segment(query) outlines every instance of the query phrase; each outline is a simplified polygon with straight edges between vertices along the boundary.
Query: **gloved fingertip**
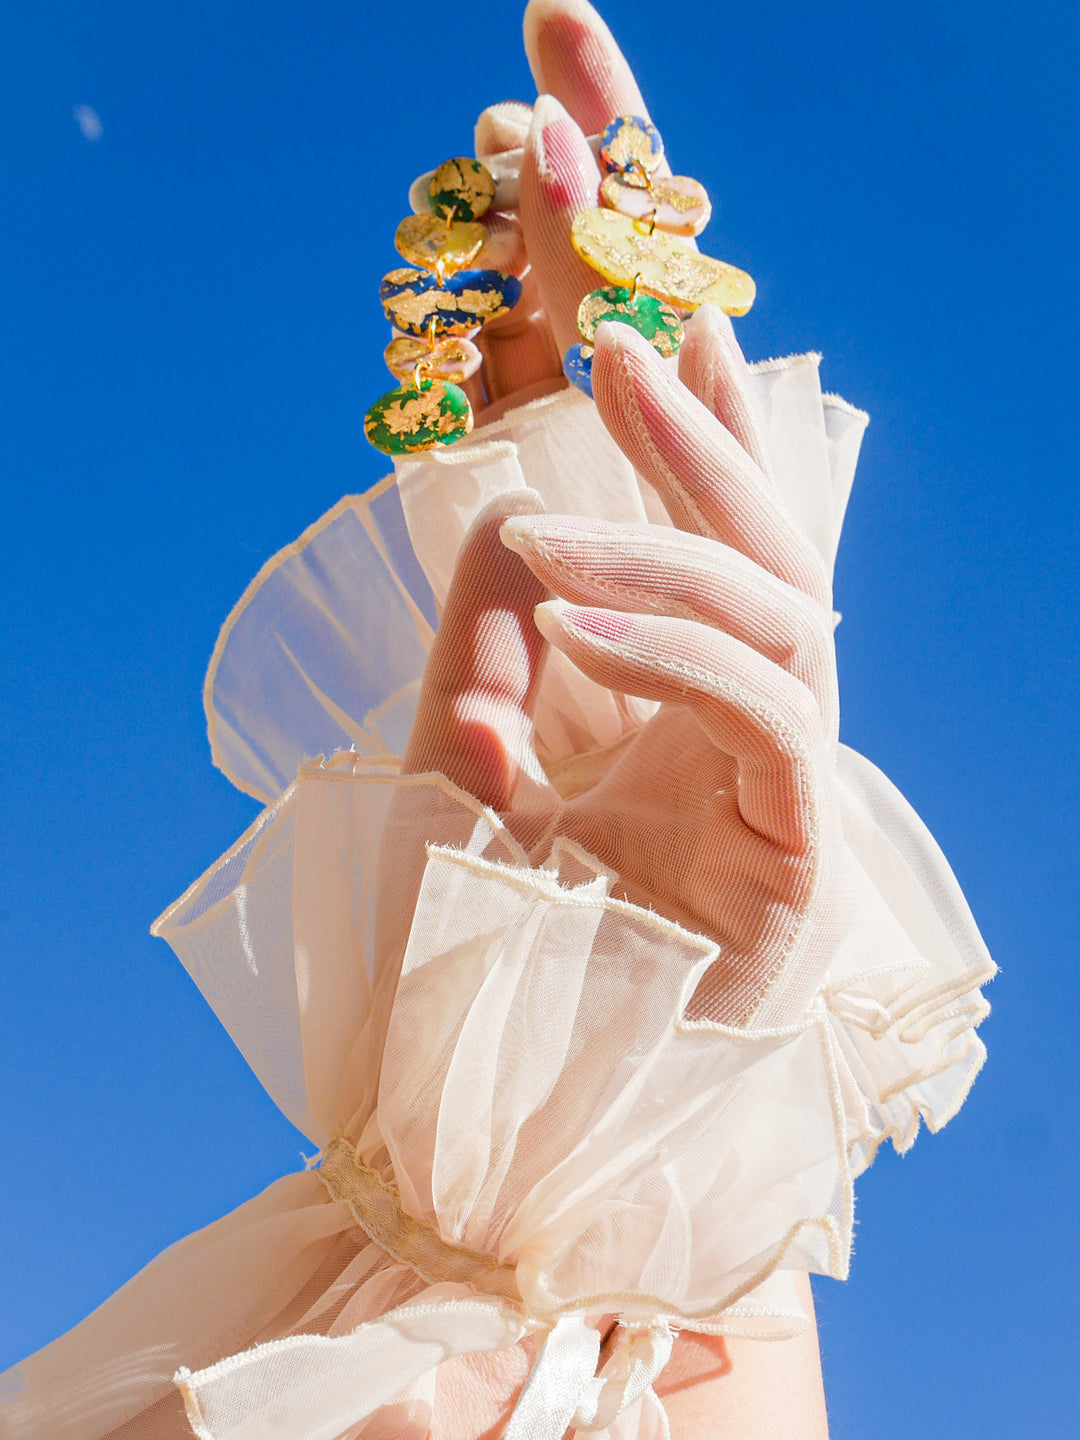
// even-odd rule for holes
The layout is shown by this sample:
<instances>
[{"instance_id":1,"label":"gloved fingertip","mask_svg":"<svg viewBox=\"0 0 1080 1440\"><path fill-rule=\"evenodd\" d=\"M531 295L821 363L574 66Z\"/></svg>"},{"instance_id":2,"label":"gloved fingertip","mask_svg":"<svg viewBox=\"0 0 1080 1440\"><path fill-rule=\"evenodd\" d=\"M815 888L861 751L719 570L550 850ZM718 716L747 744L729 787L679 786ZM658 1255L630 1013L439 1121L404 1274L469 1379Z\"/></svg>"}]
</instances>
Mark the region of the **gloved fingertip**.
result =
<instances>
[{"instance_id":1,"label":"gloved fingertip","mask_svg":"<svg viewBox=\"0 0 1080 1440\"><path fill-rule=\"evenodd\" d=\"M556 598L544 601L536 605L533 614L535 626L546 641L558 647L564 633L563 613L571 608L566 602Z\"/></svg>"},{"instance_id":2,"label":"gloved fingertip","mask_svg":"<svg viewBox=\"0 0 1080 1440\"><path fill-rule=\"evenodd\" d=\"M579 639L593 637L611 642L618 642L626 639L634 628L634 617L616 611L572 605L560 598L540 603L534 611L534 620L543 637L557 647L575 632Z\"/></svg>"},{"instance_id":3,"label":"gloved fingertip","mask_svg":"<svg viewBox=\"0 0 1080 1440\"><path fill-rule=\"evenodd\" d=\"M523 37L526 54L538 88L542 88L545 66L545 49L552 47L565 48L566 41L561 32L574 24L580 29L607 30L600 16L588 0L528 0L523 16Z\"/></svg>"},{"instance_id":4,"label":"gloved fingertip","mask_svg":"<svg viewBox=\"0 0 1080 1440\"><path fill-rule=\"evenodd\" d=\"M618 322L603 322L598 326L595 337L592 370L593 393L603 415L610 402L632 398L626 393L628 388L635 393L642 382L659 381L667 376L666 369L647 340L631 326Z\"/></svg>"},{"instance_id":5,"label":"gloved fingertip","mask_svg":"<svg viewBox=\"0 0 1080 1440\"><path fill-rule=\"evenodd\" d=\"M633 326L617 321L603 321L596 329L594 348L596 353L613 356L636 355L646 359L654 356L655 352L650 344Z\"/></svg>"},{"instance_id":6,"label":"gloved fingertip","mask_svg":"<svg viewBox=\"0 0 1080 1440\"><path fill-rule=\"evenodd\" d=\"M572 536L605 535L617 530L617 526L612 522L589 516L559 514L535 513L515 516L507 520L500 532L504 542L514 549L531 548L540 540L547 542L553 537Z\"/></svg>"},{"instance_id":7,"label":"gloved fingertip","mask_svg":"<svg viewBox=\"0 0 1080 1440\"><path fill-rule=\"evenodd\" d=\"M474 132L474 147L477 158L481 160L508 151L523 147L532 122L532 106L523 102L507 100L489 106L479 115Z\"/></svg>"},{"instance_id":8,"label":"gloved fingertip","mask_svg":"<svg viewBox=\"0 0 1080 1440\"><path fill-rule=\"evenodd\" d=\"M508 517L543 513L545 508L543 499L539 493L531 488L522 487L517 489L501 493L488 502L476 515L470 528L470 533L484 526Z\"/></svg>"},{"instance_id":9,"label":"gloved fingertip","mask_svg":"<svg viewBox=\"0 0 1080 1440\"><path fill-rule=\"evenodd\" d=\"M708 303L699 306L695 312L684 322L684 332L687 342L692 343L706 336L721 338L729 344L735 343L734 327L729 316L718 306Z\"/></svg>"},{"instance_id":10,"label":"gloved fingertip","mask_svg":"<svg viewBox=\"0 0 1080 1440\"><path fill-rule=\"evenodd\" d=\"M678 373L683 383L693 396L725 426L767 478L772 478L773 472L767 430L755 404L750 373L740 347L730 318L716 306L703 304L685 325L685 339L678 358Z\"/></svg>"},{"instance_id":11,"label":"gloved fingertip","mask_svg":"<svg viewBox=\"0 0 1080 1440\"><path fill-rule=\"evenodd\" d=\"M538 90L552 90L565 98L581 122L590 129L599 129L617 113L646 113L638 85L607 24L588 0L530 0L525 11L523 26L525 50Z\"/></svg>"},{"instance_id":12,"label":"gloved fingertip","mask_svg":"<svg viewBox=\"0 0 1080 1440\"><path fill-rule=\"evenodd\" d=\"M548 126L561 120L571 120L569 113L560 101L552 94L542 91L538 96L532 108L532 117L526 141L534 147L542 141L543 132Z\"/></svg>"},{"instance_id":13,"label":"gloved fingertip","mask_svg":"<svg viewBox=\"0 0 1080 1440\"><path fill-rule=\"evenodd\" d=\"M500 526L499 535L502 542L507 548L519 554L526 554L531 553L533 547L530 542L532 537L532 528L528 522L528 517L514 517L507 520Z\"/></svg>"},{"instance_id":14,"label":"gloved fingertip","mask_svg":"<svg viewBox=\"0 0 1080 1440\"><path fill-rule=\"evenodd\" d=\"M595 203L599 176L594 158L584 134L560 102L553 95L541 94L536 102L524 152L523 172L533 171L540 188L542 200L550 207L576 211Z\"/></svg>"}]
</instances>

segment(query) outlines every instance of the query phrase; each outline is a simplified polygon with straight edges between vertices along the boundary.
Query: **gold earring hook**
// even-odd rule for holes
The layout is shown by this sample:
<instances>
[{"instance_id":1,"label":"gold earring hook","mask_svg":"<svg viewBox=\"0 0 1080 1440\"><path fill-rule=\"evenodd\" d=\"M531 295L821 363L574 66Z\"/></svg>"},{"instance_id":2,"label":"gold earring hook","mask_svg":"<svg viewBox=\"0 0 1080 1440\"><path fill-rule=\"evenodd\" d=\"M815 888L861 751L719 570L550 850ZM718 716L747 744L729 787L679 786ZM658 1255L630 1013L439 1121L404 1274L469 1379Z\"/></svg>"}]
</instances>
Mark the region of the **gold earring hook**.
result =
<instances>
[{"instance_id":1,"label":"gold earring hook","mask_svg":"<svg viewBox=\"0 0 1080 1440\"><path fill-rule=\"evenodd\" d=\"M653 191L653 185L651 175L639 158L632 156L626 167L627 173L632 174L636 172L640 177L642 184L641 188L645 188L651 195Z\"/></svg>"},{"instance_id":2,"label":"gold earring hook","mask_svg":"<svg viewBox=\"0 0 1080 1440\"><path fill-rule=\"evenodd\" d=\"M416 363L413 373L413 387L418 395L422 393L422 374L431 368L429 361L422 359Z\"/></svg>"}]
</instances>

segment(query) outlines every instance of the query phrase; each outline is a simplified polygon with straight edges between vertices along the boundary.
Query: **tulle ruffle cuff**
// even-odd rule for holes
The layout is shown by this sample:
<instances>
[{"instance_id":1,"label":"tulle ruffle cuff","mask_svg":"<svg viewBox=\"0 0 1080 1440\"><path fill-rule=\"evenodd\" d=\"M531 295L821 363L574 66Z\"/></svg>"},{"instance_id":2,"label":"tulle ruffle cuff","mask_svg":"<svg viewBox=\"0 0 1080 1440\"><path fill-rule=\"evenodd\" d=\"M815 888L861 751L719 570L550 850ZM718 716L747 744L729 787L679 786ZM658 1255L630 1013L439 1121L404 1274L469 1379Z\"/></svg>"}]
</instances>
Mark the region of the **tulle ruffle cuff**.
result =
<instances>
[{"instance_id":1,"label":"tulle ruffle cuff","mask_svg":"<svg viewBox=\"0 0 1080 1440\"><path fill-rule=\"evenodd\" d=\"M850 1239L851 1199L840 1052L830 1012L822 1001L795 1027L752 1031L684 1019L687 1001L718 953L713 941L609 895L611 877L573 844L558 841L546 866L532 867L498 820L439 776L399 777L352 754L308 765L265 823L156 922L278 1103L318 1144L347 1133L364 1165L385 1165L406 1211L443 1238L513 1265L528 1314L545 1319L568 1309L702 1321L718 1316L780 1265L844 1275ZM399 908L399 930L352 879L357 857L378 855L410 897ZM257 1035L252 1016L276 1016L272 1037Z\"/></svg>"},{"instance_id":2,"label":"tulle ruffle cuff","mask_svg":"<svg viewBox=\"0 0 1080 1440\"><path fill-rule=\"evenodd\" d=\"M861 971L855 934L816 1001L799 1025L755 1032L685 1019L687 1001L718 952L708 939L609 895L613 877L574 844L557 840L545 865L532 866L496 816L438 776L400 776L396 767L348 753L306 765L279 803L157 923L234 1036L239 1013L278 1015L275 1037L245 1050L264 1084L318 1143L345 1134L357 1161L374 1172L431 1242L417 1276L388 1245L382 1262L406 1303L385 1314L386 1295L367 1281L352 1299L349 1330L332 1325L332 1342L294 1334L180 1378L198 1435L239 1440L241 1416L269 1425L266 1396L291 1417L315 1403L289 1376L321 1374L357 1417L391 1401L386 1374L397 1377L393 1403L424 1406L429 1344L504 1351L530 1335L569 1410L544 1410L546 1425L566 1427L586 1403L597 1359L586 1316L615 1312L650 1336L654 1361L669 1326L765 1338L795 1334L805 1323L785 1277L798 1268L843 1278L851 1247L854 1175L885 1136L909 1144L921 1113L935 1127L960 1103L980 1059L971 1031L982 1002L962 968L951 987L910 954L911 938L875 890L877 932L895 946L892 962ZM597 1432L620 1437L664 1434L662 1411L647 1384ZM440 1248L488 1259L513 1275L514 1294L464 1282L458 1265L438 1269ZM391 890L403 897L389 916L382 902ZM336 1276L327 1293L348 1291L347 1276ZM283 1012L297 1016L292 1034L279 1023ZM291 1082L280 1060L293 1055Z\"/></svg>"},{"instance_id":3,"label":"tulle ruffle cuff","mask_svg":"<svg viewBox=\"0 0 1080 1440\"><path fill-rule=\"evenodd\" d=\"M845 1276L851 1247L853 1180L885 1138L906 1149L923 1119L935 1130L957 1111L984 1056L974 1030L987 1010L979 989L994 970L948 864L912 809L870 762L840 746L837 773L846 857L854 891L853 923L807 1013L785 1028L750 1030L685 1019L689 996L718 953L710 939L611 896L613 876L575 845L556 839L544 864L533 864L496 815L440 776L400 773L423 668L464 534L493 497L529 486L551 511L667 524L661 505L610 440L585 397L567 390L509 414L448 452L400 465L397 477L340 504L263 568L225 624L207 675L205 698L215 763L267 807L233 848L156 922L278 1106L321 1149L336 1140L370 1179L368 1202L346 1198L312 1171L286 1177L224 1219L170 1248L85 1322L6 1376L4 1419L13 1434L91 1440L143 1421L161 1435L179 1434L176 1370L190 1427L204 1440L302 1440L387 1432L421 1440L456 1357L483 1351L504 1357L505 1399L532 1370L506 1436L559 1438L570 1424L613 1440L664 1440L667 1419L653 1389L675 1326L768 1339L806 1327L790 1278L795 1270ZM753 384L786 507L831 567L867 416L820 390L816 355L755 366ZM539 754L563 794L586 787L653 707L594 685L556 654L546 667L536 715ZM364 1210L373 1195L427 1248L418 1268ZM514 1280L493 1294L437 1260L466 1252ZM597 1373L598 1339L589 1317L621 1315L622 1337Z\"/></svg>"},{"instance_id":4,"label":"tulle ruffle cuff","mask_svg":"<svg viewBox=\"0 0 1080 1440\"><path fill-rule=\"evenodd\" d=\"M214 758L236 784L268 802L283 792L305 761L343 749L386 762L404 753L419 690L419 678L462 541L476 515L498 495L531 486L550 511L587 514L610 520L668 522L661 505L606 433L590 401L568 389L512 412L452 449L400 464L396 475L362 497L348 498L264 567L223 628L207 677L206 705ZM852 1168L863 1169L885 1137L906 1150L923 1119L936 1130L959 1108L984 1055L974 1029L988 1010L979 990L995 969L944 855L901 795L867 760L841 745L837 765L847 860L855 891L852 928L822 989L822 1001L835 1020ZM820 389L817 354L752 366L753 398L767 432L783 503L832 568L867 415ZM595 686L558 653L549 656L536 710L537 744L551 778L565 795L594 782L610 756L654 711L651 704Z\"/></svg>"}]
</instances>

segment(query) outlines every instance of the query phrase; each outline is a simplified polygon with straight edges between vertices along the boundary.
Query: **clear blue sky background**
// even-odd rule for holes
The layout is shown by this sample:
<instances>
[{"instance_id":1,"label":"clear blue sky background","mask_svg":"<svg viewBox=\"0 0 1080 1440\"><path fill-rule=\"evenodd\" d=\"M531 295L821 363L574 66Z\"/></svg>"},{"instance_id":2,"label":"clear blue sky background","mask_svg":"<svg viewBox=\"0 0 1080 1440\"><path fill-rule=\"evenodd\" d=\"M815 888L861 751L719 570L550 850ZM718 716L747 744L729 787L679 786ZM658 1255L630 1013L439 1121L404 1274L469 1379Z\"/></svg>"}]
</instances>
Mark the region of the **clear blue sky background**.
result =
<instances>
[{"instance_id":1,"label":"clear blue sky background","mask_svg":"<svg viewBox=\"0 0 1080 1440\"><path fill-rule=\"evenodd\" d=\"M148 922L244 829L256 807L210 767L199 689L218 626L261 562L334 502L384 473L361 433L362 408L386 386L377 290L412 175L470 146L474 112L495 98L532 98L514 2L447 6L187 0L40 1L8 8L0 33L3 537L0 680L3 748L0 1180L0 1367L65 1330L168 1242L223 1213L296 1164L303 1141L278 1115L166 946L147 935ZM834 1440L1055 1439L1080 1432L1077 1392L1077 670L1077 8L1070 0L808 4L609 0L607 16L635 65L678 168L704 179L720 206L710 248L754 272L761 298L739 331L750 357L822 349L825 384L872 413L837 573L845 736L896 780L941 840L1002 969L984 1032L991 1059L961 1117L902 1161L886 1155L862 1181L853 1280L818 1287ZM72 113L82 103L100 114L101 138L85 139Z\"/></svg>"}]
</instances>

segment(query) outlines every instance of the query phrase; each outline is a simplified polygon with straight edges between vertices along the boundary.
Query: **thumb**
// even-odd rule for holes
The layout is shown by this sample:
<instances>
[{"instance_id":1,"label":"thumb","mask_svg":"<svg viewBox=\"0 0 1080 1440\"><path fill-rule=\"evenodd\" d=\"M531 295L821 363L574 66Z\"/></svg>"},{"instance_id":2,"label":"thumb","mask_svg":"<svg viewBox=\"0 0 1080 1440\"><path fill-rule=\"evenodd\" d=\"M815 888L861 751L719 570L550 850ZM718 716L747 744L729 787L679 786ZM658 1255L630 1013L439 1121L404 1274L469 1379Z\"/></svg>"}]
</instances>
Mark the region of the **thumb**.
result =
<instances>
[{"instance_id":1,"label":"thumb","mask_svg":"<svg viewBox=\"0 0 1080 1440\"><path fill-rule=\"evenodd\" d=\"M544 504L534 491L524 489L501 495L480 512L464 542L424 676L416 719L404 761L405 773L437 771L496 811L506 811L521 780L531 780L546 788L547 782L534 752L531 707L546 648L532 615L547 593L518 555L506 548L498 532L509 516L542 513Z\"/></svg>"}]
</instances>

